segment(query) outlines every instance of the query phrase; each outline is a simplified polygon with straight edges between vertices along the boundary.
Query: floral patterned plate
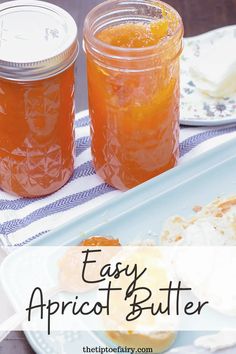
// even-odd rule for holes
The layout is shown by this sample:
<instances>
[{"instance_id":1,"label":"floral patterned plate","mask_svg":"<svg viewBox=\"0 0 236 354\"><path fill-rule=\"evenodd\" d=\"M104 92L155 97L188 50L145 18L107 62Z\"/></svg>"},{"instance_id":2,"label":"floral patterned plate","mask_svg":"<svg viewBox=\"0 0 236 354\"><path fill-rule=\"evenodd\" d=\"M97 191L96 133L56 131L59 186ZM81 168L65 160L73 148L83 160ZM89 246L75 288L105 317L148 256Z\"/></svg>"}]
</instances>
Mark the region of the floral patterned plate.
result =
<instances>
[{"instance_id":1,"label":"floral patterned plate","mask_svg":"<svg viewBox=\"0 0 236 354\"><path fill-rule=\"evenodd\" d=\"M194 58L199 57L202 50L213 45L219 38L228 37L236 38L236 25L224 27L194 37L186 38L184 41L184 51L181 58L181 117L180 121L182 125L203 126L207 126L228 124L236 122L236 92L234 95L220 99L210 97L200 92L195 85L194 81L189 71L190 64Z\"/></svg>"}]
</instances>

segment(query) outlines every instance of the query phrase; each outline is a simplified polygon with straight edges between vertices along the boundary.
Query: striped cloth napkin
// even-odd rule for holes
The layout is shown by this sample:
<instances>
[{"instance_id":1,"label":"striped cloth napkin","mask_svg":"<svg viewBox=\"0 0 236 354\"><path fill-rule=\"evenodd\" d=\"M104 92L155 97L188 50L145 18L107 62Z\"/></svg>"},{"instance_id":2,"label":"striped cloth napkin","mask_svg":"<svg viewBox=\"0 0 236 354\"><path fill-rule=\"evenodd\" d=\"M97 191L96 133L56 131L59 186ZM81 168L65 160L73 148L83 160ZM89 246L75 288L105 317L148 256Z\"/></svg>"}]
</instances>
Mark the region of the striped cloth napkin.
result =
<instances>
[{"instance_id":1,"label":"striped cloth napkin","mask_svg":"<svg viewBox=\"0 0 236 354\"><path fill-rule=\"evenodd\" d=\"M26 199L12 196L0 190L0 243L5 246L18 245L24 245L36 239L67 221L88 211L107 200L121 193L105 183L96 175L91 161L89 129L89 120L88 111L84 111L77 114L75 123L76 139L76 161L74 173L68 183L59 191L47 197L32 199ZM236 136L236 125L216 128L201 128L181 127L180 147L181 157L180 164L209 149Z\"/></svg>"}]
</instances>

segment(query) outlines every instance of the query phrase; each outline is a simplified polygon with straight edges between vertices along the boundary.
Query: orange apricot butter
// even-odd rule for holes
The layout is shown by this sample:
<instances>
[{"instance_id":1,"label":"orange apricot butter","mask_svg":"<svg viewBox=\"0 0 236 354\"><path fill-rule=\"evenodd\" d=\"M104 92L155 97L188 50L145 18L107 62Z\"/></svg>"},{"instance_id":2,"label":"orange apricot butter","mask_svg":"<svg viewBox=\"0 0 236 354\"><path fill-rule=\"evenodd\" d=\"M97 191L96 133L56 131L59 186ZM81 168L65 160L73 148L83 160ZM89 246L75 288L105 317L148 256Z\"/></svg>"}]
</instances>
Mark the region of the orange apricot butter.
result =
<instances>
[{"instance_id":1,"label":"orange apricot butter","mask_svg":"<svg viewBox=\"0 0 236 354\"><path fill-rule=\"evenodd\" d=\"M183 26L180 16L172 7L160 1L153 2L145 0L125 2L121 0L111 0L98 6L90 12L85 21L84 34L87 65L89 108L91 120L92 150L93 160L96 171L107 183L121 190L127 190L175 166L179 156L179 103L180 99L179 80L179 59L182 49Z\"/></svg>"},{"instance_id":2,"label":"orange apricot butter","mask_svg":"<svg viewBox=\"0 0 236 354\"><path fill-rule=\"evenodd\" d=\"M57 190L67 182L73 172L74 162L74 133L73 129L74 115L74 63L78 54L77 27L71 16L57 6L39 1L24 1L18 0L13 2L5 2L0 5L0 25L2 33L0 40L0 177L0 189L24 197L38 197L49 194Z\"/></svg>"},{"instance_id":3,"label":"orange apricot butter","mask_svg":"<svg viewBox=\"0 0 236 354\"><path fill-rule=\"evenodd\" d=\"M98 236L92 236L84 240L80 243L80 246L85 246L83 247L92 246L96 246L100 247L107 246L113 247L114 246L121 246L119 239L111 238L112 237Z\"/></svg>"}]
</instances>

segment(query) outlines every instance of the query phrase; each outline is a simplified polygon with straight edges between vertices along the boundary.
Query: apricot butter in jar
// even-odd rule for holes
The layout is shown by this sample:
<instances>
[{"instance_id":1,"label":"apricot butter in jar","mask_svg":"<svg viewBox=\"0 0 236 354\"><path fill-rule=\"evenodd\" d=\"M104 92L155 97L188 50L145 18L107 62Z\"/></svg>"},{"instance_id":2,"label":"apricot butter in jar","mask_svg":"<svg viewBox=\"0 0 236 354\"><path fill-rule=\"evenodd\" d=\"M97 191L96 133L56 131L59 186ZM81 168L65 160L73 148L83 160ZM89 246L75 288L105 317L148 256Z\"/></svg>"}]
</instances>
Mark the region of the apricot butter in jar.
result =
<instances>
[{"instance_id":1,"label":"apricot butter in jar","mask_svg":"<svg viewBox=\"0 0 236 354\"><path fill-rule=\"evenodd\" d=\"M67 182L73 172L74 160L74 134L73 130L74 114L74 64L78 54L77 27L72 17L64 10L54 5L40 1L18 1L0 3L0 188L7 192L26 197L36 197L49 194L57 190Z\"/></svg>"},{"instance_id":2,"label":"apricot butter in jar","mask_svg":"<svg viewBox=\"0 0 236 354\"><path fill-rule=\"evenodd\" d=\"M91 148L94 166L98 174L109 184L121 190L126 190L134 187L172 168L177 164L179 156L179 142L180 70L179 61L183 46L182 42L183 34L183 22L176 10L169 5L159 0L110 0L100 4L90 11L85 20L84 29L84 47L87 59L88 92L91 123L91 135L92 139Z\"/></svg>"}]
</instances>

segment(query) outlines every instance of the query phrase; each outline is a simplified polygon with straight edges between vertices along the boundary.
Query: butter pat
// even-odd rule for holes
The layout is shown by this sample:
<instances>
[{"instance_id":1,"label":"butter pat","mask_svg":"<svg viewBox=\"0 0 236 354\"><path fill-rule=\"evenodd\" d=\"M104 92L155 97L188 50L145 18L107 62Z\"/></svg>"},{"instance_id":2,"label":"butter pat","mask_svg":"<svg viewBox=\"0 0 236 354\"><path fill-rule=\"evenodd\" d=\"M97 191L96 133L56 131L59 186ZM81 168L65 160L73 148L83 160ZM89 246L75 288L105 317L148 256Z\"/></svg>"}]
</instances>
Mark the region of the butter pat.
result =
<instances>
[{"instance_id":1,"label":"butter pat","mask_svg":"<svg viewBox=\"0 0 236 354\"><path fill-rule=\"evenodd\" d=\"M195 60L190 67L190 73L197 88L209 96L217 98L224 98L236 93L236 38L229 38L223 37L215 42L213 45L209 45L202 49L200 57Z\"/></svg>"}]
</instances>

